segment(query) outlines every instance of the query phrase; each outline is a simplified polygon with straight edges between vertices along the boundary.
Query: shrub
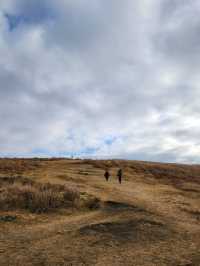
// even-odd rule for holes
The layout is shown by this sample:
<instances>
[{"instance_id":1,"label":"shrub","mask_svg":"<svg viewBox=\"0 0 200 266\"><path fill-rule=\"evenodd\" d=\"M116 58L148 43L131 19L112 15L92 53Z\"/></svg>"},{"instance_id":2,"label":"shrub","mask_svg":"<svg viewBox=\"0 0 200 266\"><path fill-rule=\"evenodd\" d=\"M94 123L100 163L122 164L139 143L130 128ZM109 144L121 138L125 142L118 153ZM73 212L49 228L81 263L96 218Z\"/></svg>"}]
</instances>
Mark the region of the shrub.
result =
<instances>
[{"instance_id":1,"label":"shrub","mask_svg":"<svg viewBox=\"0 0 200 266\"><path fill-rule=\"evenodd\" d=\"M6 209L17 209L15 208L23 209L27 209L31 211L32 212L40 213L42 212L46 212L52 209L59 207L63 205L63 198L61 194L56 191L51 190L53 189L44 190L40 190L36 187L29 185L24 185L14 184L16 185L11 185L6 188L0 195L0 204L1 208Z\"/></svg>"},{"instance_id":2,"label":"shrub","mask_svg":"<svg viewBox=\"0 0 200 266\"><path fill-rule=\"evenodd\" d=\"M13 209L26 209L32 212L40 213L49 211L56 208L66 206L66 203L71 206L75 205L75 201L79 199L79 194L76 190L72 190L65 188L67 187L62 186L62 191L60 186L56 186L49 184L45 184L25 185L17 183L19 184L11 184L1 189L0 194L0 209L6 210Z\"/></svg>"},{"instance_id":3,"label":"shrub","mask_svg":"<svg viewBox=\"0 0 200 266\"><path fill-rule=\"evenodd\" d=\"M88 209L94 209L98 208L100 203L98 199L93 196L89 195L85 193L80 194L75 188L71 187L67 187L63 185L56 185L48 183L46 184L42 184L34 182L21 182L21 184L18 180L15 184L7 183L2 187L0 189L0 209L7 210L23 209L28 210L35 213L42 213L50 211L60 207L72 207Z\"/></svg>"},{"instance_id":4,"label":"shrub","mask_svg":"<svg viewBox=\"0 0 200 266\"><path fill-rule=\"evenodd\" d=\"M73 205L76 205L76 202L80 199L80 195L79 192L74 189L65 189L65 192L63 194L64 200L68 202L72 202Z\"/></svg>"}]
</instances>

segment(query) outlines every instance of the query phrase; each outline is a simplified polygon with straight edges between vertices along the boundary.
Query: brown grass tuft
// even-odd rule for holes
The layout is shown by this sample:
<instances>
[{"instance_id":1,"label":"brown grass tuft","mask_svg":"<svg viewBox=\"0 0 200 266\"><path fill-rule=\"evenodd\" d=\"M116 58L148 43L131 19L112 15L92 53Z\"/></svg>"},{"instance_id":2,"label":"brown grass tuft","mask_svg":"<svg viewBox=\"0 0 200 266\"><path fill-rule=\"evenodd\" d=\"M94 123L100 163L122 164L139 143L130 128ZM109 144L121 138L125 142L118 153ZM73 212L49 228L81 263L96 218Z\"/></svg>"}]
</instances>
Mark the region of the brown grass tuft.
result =
<instances>
[{"instance_id":1,"label":"brown grass tuft","mask_svg":"<svg viewBox=\"0 0 200 266\"><path fill-rule=\"evenodd\" d=\"M6 211L11 210L22 209L27 210L34 213L43 213L51 211L60 208L71 207L87 209L93 209L97 208L98 204L98 200L94 197L84 193L84 197L80 197L80 193L75 188L71 187L70 188L63 185L46 183L44 184L38 183L33 181L29 183L19 179L15 182L7 183L4 182L0 189L0 209Z\"/></svg>"},{"instance_id":2,"label":"brown grass tuft","mask_svg":"<svg viewBox=\"0 0 200 266\"><path fill-rule=\"evenodd\" d=\"M1 208L5 210L14 209L26 209L32 212L40 213L48 211L62 206L64 201L62 194L58 192L51 189L47 189L43 190L39 189L37 186L27 185L14 184L14 185L7 186L1 194L0 192L0 204Z\"/></svg>"},{"instance_id":3,"label":"brown grass tuft","mask_svg":"<svg viewBox=\"0 0 200 266\"><path fill-rule=\"evenodd\" d=\"M93 210L94 209L98 209L100 206L100 200L92 195L90 195L86 193L81 193L80 197L79 206L79 207L84 208L85 208Z\"/></svg>"},{"instance_id":4,"label":"brown grass tuft","mask_svg":"<svg viewBox=\"0 0 200 266\"><path fill-rule=\"evenodd\" d=\"M32 212L39 213L47 212L53 210L57 208L69 206L74 206L76 203L76 201L79 197L79 192L65 187L61 191L61 187L48 184L22 185L24 184L17 184L8 185L5 187L1 188L0 195L0 209L4 210L19 209L23 209L28 210Z\"/></svg>"}]
</instances>

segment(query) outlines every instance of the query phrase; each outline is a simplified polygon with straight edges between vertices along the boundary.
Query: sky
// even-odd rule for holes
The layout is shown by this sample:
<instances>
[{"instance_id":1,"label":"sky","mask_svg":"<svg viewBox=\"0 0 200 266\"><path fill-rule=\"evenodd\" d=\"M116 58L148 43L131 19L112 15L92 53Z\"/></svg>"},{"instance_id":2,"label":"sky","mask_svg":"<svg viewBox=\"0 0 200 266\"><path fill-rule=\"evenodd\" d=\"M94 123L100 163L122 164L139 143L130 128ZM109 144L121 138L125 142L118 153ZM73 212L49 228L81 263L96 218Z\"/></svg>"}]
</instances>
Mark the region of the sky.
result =
<instances>
[{"instance_id":1,"label":"sky","mask_svg":"<svg viewBox=\"0 0 200 266\"><path fill-rule=\"evenodd\" d=\"M0 157L30 157L67 156L99 158L116 158L167 162L200 163L200 74L200 1L195 0L68 0L0 0Z\"/></svg>"}]
</instances>

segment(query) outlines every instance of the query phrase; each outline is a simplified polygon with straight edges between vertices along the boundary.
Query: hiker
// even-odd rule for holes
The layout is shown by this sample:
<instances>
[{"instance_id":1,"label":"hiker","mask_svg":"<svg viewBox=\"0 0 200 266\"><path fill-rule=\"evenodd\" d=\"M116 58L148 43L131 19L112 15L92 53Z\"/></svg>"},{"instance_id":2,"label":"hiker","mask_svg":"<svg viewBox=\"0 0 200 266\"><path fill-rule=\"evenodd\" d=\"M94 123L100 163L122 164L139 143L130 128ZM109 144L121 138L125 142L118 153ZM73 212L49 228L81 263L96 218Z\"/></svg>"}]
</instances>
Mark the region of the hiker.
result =
<instances>
[{"instance_id":1,"label":"hiker","mask_svg":"<svg viewBox=\"0 0 200 266\"><path fill-rule=\"evenodd\" d=\"M106 170L104 176L107 182L110 176L109 172L107 171L109 170Z\"/></svg>"},{"instance_id":2,"label":"hiker","mask_svg":"<svg viewBox=\"0 0 200 266\"><path fill-rule=\"evenodd\" d=\"M117 173L118 178L120 185L122 181L122 169L119 169Z\"/></svg>"}]
</instances>

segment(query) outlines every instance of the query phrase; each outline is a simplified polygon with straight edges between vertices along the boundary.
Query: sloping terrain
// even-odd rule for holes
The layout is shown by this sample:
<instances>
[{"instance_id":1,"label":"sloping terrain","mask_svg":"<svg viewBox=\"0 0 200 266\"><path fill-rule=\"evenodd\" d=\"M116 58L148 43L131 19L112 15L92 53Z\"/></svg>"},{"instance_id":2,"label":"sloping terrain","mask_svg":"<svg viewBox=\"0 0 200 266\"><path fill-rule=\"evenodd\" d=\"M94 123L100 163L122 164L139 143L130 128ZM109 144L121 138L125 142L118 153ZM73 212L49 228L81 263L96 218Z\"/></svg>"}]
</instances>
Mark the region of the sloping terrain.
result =
<instances>
[{"instance_id":1,"label":"sloping terrain","mask_svg":"<svg viewBox=\"0 0 200 266\"><path fill-rule=\"evenodd\" d=\"M80 195L93 197L99 199L100 204L94 208L88 208L72 206L68 207L62 206L46 213L35 213L22 208L6 210L0 206L0 265L78 265L139 265L150 266L175 265L186 266L200 265L200 166L196 165L191 166L185 165L153 163L134 161L96 161L92 160L40 159L19 160L3 159L0 162L0 195L10 181L29 180L34 183L57 185L76 188ZM119 167L123 169L124 177L121 185L117 182L116 173ZM104 178L104 170L109 169L112 176L107 183Z\"/></svg>"}]
</instances>

